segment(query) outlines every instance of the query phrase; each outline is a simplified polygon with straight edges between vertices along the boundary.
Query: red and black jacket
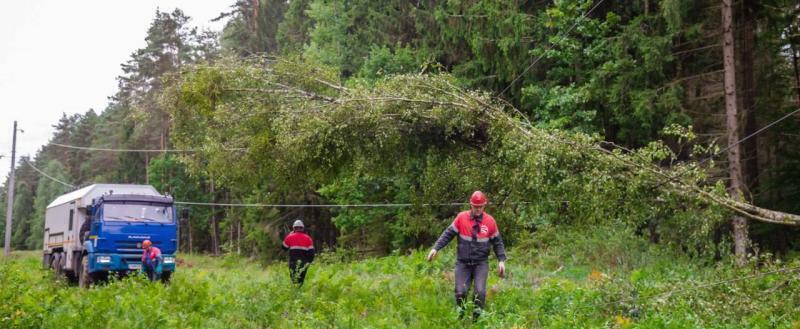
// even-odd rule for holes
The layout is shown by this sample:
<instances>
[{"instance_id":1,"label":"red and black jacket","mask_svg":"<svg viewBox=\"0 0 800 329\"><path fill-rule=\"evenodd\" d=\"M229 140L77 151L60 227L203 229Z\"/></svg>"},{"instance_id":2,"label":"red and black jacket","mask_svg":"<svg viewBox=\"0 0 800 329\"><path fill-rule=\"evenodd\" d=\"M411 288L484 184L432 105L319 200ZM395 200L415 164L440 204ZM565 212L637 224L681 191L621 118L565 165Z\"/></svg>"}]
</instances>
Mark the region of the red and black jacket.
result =
<instances>
[{"instance_id":1,"label":"red and black jacket","mask_svg":"<svg viewBox=\"0 0 800 329\"><path fill-rule=\"evenodd\" d=\"M437 251L443 249L454 237L458 236L457 257L457 261L468 263L483 262L487 261L491 247L500 261L505 261L506 257L505 252L504 245L495 221L492 216L484 212L481 216L473 217L470 211L463 211L457 215L452 224L441 234L434 247Z\"/></svg>"},{"instance_id":2,"label":"red and black jacket","mask_svg":"<svg viewBox=\"0 0 800 329\"><path fill-rule=\"evenodd\" d=\"M290 232L285 238L282 245L283 249L289 251L289 261L290 265L294 265L298 261L305 263L311 263L313 260L315 255L315 251L312 238L308 235L302 232Z\"/></svg>"},{"instance_id":3,"label":"red and black jacket","mask_svg":"<svg viewBox=\"0 0 800 329\"><path fill-rule=\"evenodd\" d=\"M144 250L141 258L143 266L148 267L154 267L158 265L162 260L162 255L160 249L152 245L149 249Z\"/></svg>"}]
</instances>

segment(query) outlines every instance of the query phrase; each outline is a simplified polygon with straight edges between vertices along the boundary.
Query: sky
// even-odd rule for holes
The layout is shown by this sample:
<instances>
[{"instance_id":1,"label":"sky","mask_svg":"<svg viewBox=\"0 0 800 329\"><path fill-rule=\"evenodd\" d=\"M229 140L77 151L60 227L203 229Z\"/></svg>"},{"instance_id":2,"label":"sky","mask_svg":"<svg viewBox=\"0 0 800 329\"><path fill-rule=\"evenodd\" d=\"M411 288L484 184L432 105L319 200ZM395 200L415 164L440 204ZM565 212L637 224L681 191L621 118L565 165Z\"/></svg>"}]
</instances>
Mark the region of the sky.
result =
<instances>
[{"instance_id":1,"label":"sky","mask_svg":"<svg viewBox=\"0 0 800 329\"><path fill-rule=\"evenodd\" d=\"M102 112L117 89L116 77L122 74L120 65L129 59L131 53L145 46L145 36L157 10L169 12L179 8L192 18L189 25L220 31L223 23L210 21L231 6L235 1L165 0L161 1L147 0L121 1L97 0L66 1L60 0L27 0L23 1L0 1L0 157L0 179L5 179L10 169L13 123L18 120L18 129L25 131L17 134L17 166L21 155L33 155L53 136L53 127L64 113L70 115L94 109L98 114Z\"/></svg>"}]
</instances>

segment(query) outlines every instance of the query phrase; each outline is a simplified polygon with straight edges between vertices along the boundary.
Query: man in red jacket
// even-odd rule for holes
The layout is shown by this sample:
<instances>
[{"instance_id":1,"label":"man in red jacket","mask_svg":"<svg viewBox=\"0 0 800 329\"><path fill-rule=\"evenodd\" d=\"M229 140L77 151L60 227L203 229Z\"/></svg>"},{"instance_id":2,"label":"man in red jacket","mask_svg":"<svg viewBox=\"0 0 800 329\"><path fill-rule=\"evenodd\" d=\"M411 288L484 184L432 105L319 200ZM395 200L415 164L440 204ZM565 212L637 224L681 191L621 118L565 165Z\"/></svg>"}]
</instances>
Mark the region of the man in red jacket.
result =
<instances>
[{"instance_id":1,"label":"man in red jacket","mask_svg":"<svg viewBox=\"0 0 800 329\"><path fill-rule=\"evenodd\" d=\"M286 236L283 242L283 249L289 251L289 264L291 279L293 283L302 286L309 266L314 261L315 252L312 238L308 234L304 233L304 223L300 220L296 220L293 225L293 231Z\"/></svg>"},{"instance_id":2,"label":"man in red jacket","mask_svg":"<svg viewBox=\"0 0 800 329\"><path fill-rule=\"evenodd\" d=\"M142 257L142 269L150 281L154 281L160 278L162 270L162 266L163 260L161 252L159 248L152 246L152 242L149 240L144 240L142 243L143 252Z\"/></svg>"},{"instance_id":3,"label":"man in red jacket","mask_svg":"<svg viewBox=\"0 0 800 329\"><path fill-rule=\"evenodd\" d=\"M428 255L427 260L431 261L441 249L445 247L454 237L458 236L457 257L455 272L455 295L456 303L459 308L459 316L463 317L463 305L470 287L474 281L474 299L475 307L473 313L473 319L477 319L485 303L486 289L486 283L488 275L488 258L491 247L499 260L498 267L500 278L505 276L505 267L504 263L506 259L504 245L494 218L483 210L488 200L482 191L475 191L470 198L471 210L459 213L453 222L441 235Z\"/></svg>"}]
</instances>

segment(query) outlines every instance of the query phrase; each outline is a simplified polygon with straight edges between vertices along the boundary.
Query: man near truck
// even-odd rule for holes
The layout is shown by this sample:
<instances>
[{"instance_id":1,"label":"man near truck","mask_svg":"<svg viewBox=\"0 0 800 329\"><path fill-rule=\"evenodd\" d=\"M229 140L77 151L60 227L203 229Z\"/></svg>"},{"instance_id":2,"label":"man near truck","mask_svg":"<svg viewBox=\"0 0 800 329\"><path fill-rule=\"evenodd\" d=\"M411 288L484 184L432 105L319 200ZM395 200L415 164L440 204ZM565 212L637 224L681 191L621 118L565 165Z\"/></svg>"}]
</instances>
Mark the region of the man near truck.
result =
<instances>
[{"instance_id":1,"label":"man near truck","mask_svg":"<svg viewBox=\"0 0 800 329\"><path fill-rule=\"evenodd\" d=\"M160 278L162 271L162 266L163 260L160 249L154 246L152 246L152 242L149 240L144 240L142 243L143 252L142 257L142 269L145 274L150 281L154 281Z\"/></svg>"},{"instance_id":2,"label":"man near truck","mask_svg":"<svg viewBox=\"0 0 800 329\"><path fill-rule=\"evenodd\" d=\"M289 267L292 282L301 287L303 283L309 266L314 261L315 252L312 238L303 231L305 230L304 223L300 220L296 220L293 224L293 232L289 233L285 238L282 245L283 249L289 251Z\"/></svg>"},{"instance_id":3,"label":"man near truck","mask_svg":"<svg viewBox=\"0 0 800 329\"><path fill-rule=\"evenodd\" d=\"M494 218L483 210L488 200L482 191L475 191L470 198L471 209L458 214L450 226L445 229L428 255L427 260L432 261L436 254L450 242L454 237L458 236L457 259L455 269L455 297L460 319L464 314L464 304L469 288L474 283L474 301L473 320L477 320L485 303L486 285L488 274L488 258L491 247L499 260L498 269L500 277L505 277L505 267L504 263L506 259L504 245Z\"/></svg>"}]
</instances>

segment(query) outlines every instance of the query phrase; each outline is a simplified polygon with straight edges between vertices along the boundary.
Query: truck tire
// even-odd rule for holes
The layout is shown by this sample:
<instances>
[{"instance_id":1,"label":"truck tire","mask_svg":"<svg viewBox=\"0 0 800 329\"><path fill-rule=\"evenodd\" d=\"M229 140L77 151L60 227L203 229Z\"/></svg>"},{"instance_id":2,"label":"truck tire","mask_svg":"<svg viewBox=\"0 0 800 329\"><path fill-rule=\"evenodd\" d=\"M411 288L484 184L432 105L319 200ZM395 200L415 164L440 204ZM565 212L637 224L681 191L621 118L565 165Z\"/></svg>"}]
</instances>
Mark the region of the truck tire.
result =
<instances>
[{"instance_id":1,"label":"truck tire","mask_svg":"<svg viewBox=\"0 0 800 329\"><path fill-rule=\"evenodd\" d=\"M53 262L53 266L56 278L60 280L63 275L63 271L62 260L63 254L61 253L57 253L54 258Z\"/></svg>"},{"instance_id":2,"label":"truck tire","mask_svg":"<svg viewBox=\"0 0 800 329\"><path fill-rule=\"evenodd\" d=\"M91 274L89 271L88 261L89 259L88 255L82 255L80 263L80 268L78 272L78 283L80 288L89 288L93 282Z\"/></svg>"},{"instance_id":3,"label":"truck tire","mask_svg":"<svg viewBox=\"0 0 800 329\"><path fill-rule=\"evenodd\" d=\"M49 258L48 265L48 269L55 271L55 262L57 254L51 254Z\"/></svg>"},{"instance_id":4,"label":"truck tire","mask_svg":"<svg viewBox=\"0 0 800 329\"><path fill-rule=\"evenodd\" d=\"M72 262L71 266L73 270L64 270L65 275L69 284L72 285L77 285L79 277L81 253L79 252L73 252ZM66 257L66 253L65 255L64 257Z\"/></svg>"},{"instance_id":5,"label":"truck tire","mask_svg":"<svg viewBox=\"0 0 800 329\"><path fill-rule=\"evenodd\" d=\"M170 282L172 272L170 271L163 271L161 275L161 279L162 283L167 284Z\"/></svg>"},{"instance_id":6,"label":"truck tire","mask_svg":"<svg viewBox=\"0 0 800 329\"><path fill-rule=\"evenodd\" d=\"M52 255L47 253L43 253L42 263L42 267L43 269L47 269L50 267L52 259Z\"/></svg>"}]
</instances>

